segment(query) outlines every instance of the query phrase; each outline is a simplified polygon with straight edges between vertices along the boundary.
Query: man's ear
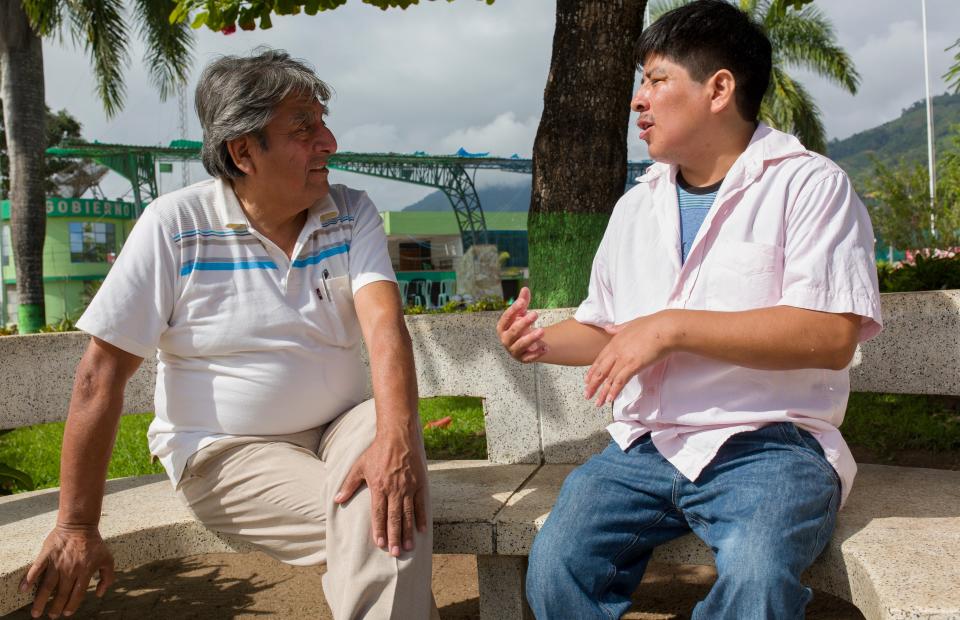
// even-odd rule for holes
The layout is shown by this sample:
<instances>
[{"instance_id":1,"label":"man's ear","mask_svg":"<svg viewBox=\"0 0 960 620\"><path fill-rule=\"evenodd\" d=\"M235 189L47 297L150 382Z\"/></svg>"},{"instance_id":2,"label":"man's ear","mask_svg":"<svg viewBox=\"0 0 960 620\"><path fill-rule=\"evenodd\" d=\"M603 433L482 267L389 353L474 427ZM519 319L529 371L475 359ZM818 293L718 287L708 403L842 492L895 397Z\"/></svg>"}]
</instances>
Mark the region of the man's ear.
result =
<instances>
[{"instance_id":1,"label":"man's ear","mask_svg":"<svg viewBox=\"0 0 960 620\"><path fill-rule=\"evenodd\" d=\"M256 170L254 162L251 156L252 141L252 137L248 134L226 142L227 149L233 161L237 168L247 175L253 174Z\"/></svg>"},{"instance_id":2,"label":"man's ear","mask_svg":"<svg viewBox=\"0 0 960 620\"><path fill-rule=\"evenodd\" d=\"M735 78L729 70L725 69L720 69L709 79L711 108L712 113L719 113L726 109L736 105L735 99L736 83Z\"/></svg>"}]
</instances>

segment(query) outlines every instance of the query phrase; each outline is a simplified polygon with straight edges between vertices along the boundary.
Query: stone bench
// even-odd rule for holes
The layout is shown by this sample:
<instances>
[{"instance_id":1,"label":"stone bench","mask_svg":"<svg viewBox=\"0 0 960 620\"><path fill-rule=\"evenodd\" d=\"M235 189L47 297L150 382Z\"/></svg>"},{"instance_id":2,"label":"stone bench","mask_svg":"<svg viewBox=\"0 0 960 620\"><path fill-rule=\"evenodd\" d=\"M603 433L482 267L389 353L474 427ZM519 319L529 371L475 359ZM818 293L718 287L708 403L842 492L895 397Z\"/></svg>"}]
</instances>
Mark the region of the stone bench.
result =
<instances>
[{"instance_id":1,"label":"stone bench","mask_svg":"<svg viewBox=\"0 0 960 620\"><path fill-rule=\"evenodd\" d=\"M608 442L604 429L611 412L599 412L581 398L584 369L517 364L502 351L494 336L495 314L409 316L421 396L460 395L483 397L489 460L431 462L429 471L434 513L435 552L476 554L483 620L521 618L529 614L523 599L523 577L531 541L546 518L567 473ZM806 576L809 585L853 602L869 620L909 618L960 619L960 472L863 464L847 507L840 513L834 539ZM853 390L960 395L960 291L883 295L886 332L858 350L851 375ZM108 481L101 527L121 570L164 558L250 549L205 529L181 506L162 475ZM0 428L15 428L64 418L74 370L87 338L77 333L0 338ZM0 499L0 615L30 602L15 589L55 518L57 490L47 490ZM687 564L713 564L712 552L694 536L686 536L656 551L656 561ZM124 412L151 411L155 365L147 361L128 386ZM542 323L549 324L570 316L570 310L543 311Z\"/></svg>"}]
</instances>

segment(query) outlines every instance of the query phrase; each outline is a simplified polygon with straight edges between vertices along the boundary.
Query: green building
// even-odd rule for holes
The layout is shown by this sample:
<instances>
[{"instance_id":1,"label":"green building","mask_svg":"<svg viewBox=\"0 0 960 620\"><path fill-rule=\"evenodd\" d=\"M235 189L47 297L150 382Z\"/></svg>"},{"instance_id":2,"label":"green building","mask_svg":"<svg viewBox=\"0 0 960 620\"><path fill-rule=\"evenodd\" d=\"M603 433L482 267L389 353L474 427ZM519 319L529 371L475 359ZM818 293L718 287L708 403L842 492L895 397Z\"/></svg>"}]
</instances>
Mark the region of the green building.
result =
<instances>
[{"instance_id":1,"label":"green building","mask_svg":"<svg viewBox=\"0 0 960 620\"><path fill-rule=\"evenodd\" d=\"M46 322L54 323L64 318L76 319L105 276L132 228L138 214L135 204L121 201L50 197L46 201L47 222L43 258ZM17 323L18 309L15 274L10 229L10 201L0 201L0 272L2 279L0 290L0 325Z\"/></svg>"},{"instance_id":2,"label":"green building","mask_svg":"<svg viewBox=\"0 0 960 620\"><path fill-rule=\"evenodd\" d=\"M388 249L394 268L402 278L408 272L439 271L452 271L455 258L463 255L463 245L455 214L452 210L442 211L385 211L380 213L388 241ZM523 269L528 266L527 237L527 212L497 212L493 211L484 213L487 229L488 242L497 246L500 251L505 251L511 256L504 266Z\"/></svg>"},{"instance_id":3,"label":"green building","mask_svg":"<svg viewBox=\"0 0 960 620\"><path fill-rule=\"evenodd\" d=\"M402 282L424 280L435 283L430 290L431 303L439 300L439 282L456 280L456 260L463 255L463 241L453 209L444 211L387 211L381 212L388 243L388 250L392 264L403 289ZM484 212L487 230L487 242L496 245L500 252L507 252L509 257L503 265L502 275L504 299L515 297L521 284L528 276L527 212Z\"/></svg>"}]
</instances>

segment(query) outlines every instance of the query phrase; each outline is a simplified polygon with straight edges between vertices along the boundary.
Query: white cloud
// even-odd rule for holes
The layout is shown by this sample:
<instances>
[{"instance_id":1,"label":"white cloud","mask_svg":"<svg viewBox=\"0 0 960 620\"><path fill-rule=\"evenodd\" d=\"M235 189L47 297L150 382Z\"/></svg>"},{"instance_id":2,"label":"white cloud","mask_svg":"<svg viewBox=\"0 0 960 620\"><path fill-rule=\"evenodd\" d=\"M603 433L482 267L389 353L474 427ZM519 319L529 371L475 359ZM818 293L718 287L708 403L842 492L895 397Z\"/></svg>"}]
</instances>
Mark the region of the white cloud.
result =
<instances>
[{"instance_id":1,"label":"white cloud","mask_svg":"<svg viewBox=\"0 0 960 620\"><path fill-rule=\"evenodd\" d=\"M339 150L355 152L401 152L405 150L397 128L393 125L373 124L366 124L353 127L344 132L339 132L335 124L331 122L331 129L337 137Z\"/></svg>"},{"instance_id":2,"label":"white cloud","mask_svg":"<svg viewBox=\"0 0 960 620\"><path fill-rule=\"evenodd\" d=\"M539 116L531 116L524 120L518 120L512 111L500 114L486 125L469 127L455 130L439 141L440 146L446 153L455 153L461 146L470 152L488 152L492 155L508 157L514 154L527 158L531 156L534 139L539 122Z\"/></svg>"}]
</instances>

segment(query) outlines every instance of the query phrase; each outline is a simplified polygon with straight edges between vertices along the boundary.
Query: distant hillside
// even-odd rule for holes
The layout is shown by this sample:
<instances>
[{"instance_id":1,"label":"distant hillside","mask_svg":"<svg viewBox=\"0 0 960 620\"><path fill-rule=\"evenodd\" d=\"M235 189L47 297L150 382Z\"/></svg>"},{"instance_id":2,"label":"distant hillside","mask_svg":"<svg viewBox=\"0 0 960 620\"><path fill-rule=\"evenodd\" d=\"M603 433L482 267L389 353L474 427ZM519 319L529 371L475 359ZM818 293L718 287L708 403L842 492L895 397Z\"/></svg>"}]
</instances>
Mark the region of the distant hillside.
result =
<instances>
[{"instance_id":1,"label":"distant hillside","mask_svg":"<svg viewBox=\"0 0 960 620\"><path fill-rule=\"evenodd\" d=\"M480 187L478 193L482 207L485 212L526 212L529 208L531 193L530 182L522 185ZM445 194L439 191L430 194L423 199L402 209L404 211L444 211L449 210L451 206Z\"/></svg>"},{"instance_id":2,"label":"distant hillside","mask_svg":"<svg viewBox=\"0 0 960 620\"><path fill-rule=\"evenodd\" d=\"M872 155L886 165L896 165L900 159L911 162L925 163L927 158L926 119L925 100L920 100L904 110L899 118L868 130L853 135L843 140L833 140L828 145L828 155L846 170L861 191L865 180L873 171ZM939 154L951 147L950 131L960 123L960 94L936 96L933 101L934 111L935 147Z\"/></svg>"}]
</instances>

